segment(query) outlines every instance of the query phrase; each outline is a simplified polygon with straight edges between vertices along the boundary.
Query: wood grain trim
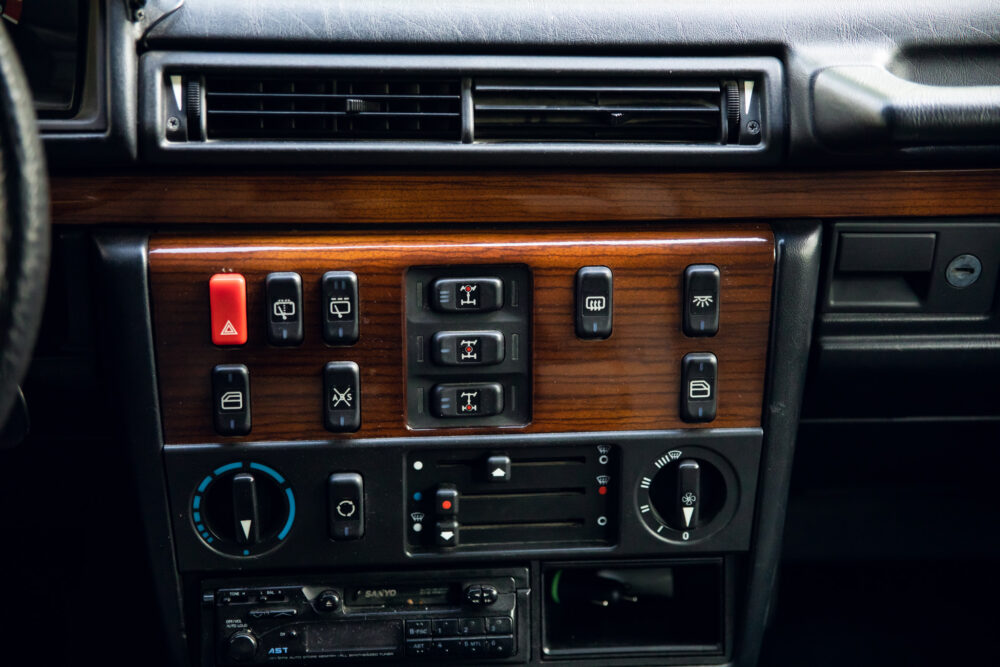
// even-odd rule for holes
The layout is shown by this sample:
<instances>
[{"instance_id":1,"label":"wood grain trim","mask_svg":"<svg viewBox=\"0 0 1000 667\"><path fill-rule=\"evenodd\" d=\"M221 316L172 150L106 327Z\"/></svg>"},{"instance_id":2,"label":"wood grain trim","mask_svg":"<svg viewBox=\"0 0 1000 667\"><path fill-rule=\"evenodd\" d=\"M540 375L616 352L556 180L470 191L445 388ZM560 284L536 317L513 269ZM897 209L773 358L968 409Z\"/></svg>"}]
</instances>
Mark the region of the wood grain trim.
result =
<instances>
[{"instance_id":1,"label":"wood grain trim","mask_svg":"<svg viewBox=\"0 0 1000 667\"><path fill-rule=\"evenodd\" d=\"M1000 215L1000 169L978 170L669 173L529 172L384 172L362 173L243 172L104 174L89 176L55 176L52 180L53 220L60 224L97 224L230 223L283 224L341 223L350 224L547 222L564 221L646 221L696 219L763 219L809 217Z\"/></svg>"},{"instance_id":2,"label":"wood grain trim","mask_svg":"<svg viewBox=\"0 0 1000 667\"><path fill-rule=\"evenodd\" d=\"M355 233L346 235L156 236L150 242L150 275L156 352L165 438L169 444L223 441L212 431L209 371L219 363L245 363L250 369L254 429L243 441L333 438L322 426L321 368L327 361L354 360L362 369L362 429L354 437L513 432L520 433L708 427L749 427L760 426L774 261L774 238L766 225L657 226L629 232L541 229L529 236L511 231L478 232L467 236L448 231ZM408 266L524 263L533 271L533 422L519 429L408 430L404 414L403 276ZM297 271L303 276L306 341L298 348L269 348L264 341L264 277L270 271ZM322 344L319 328L319 282L323 271L354 270L359 278L361 338L356 346L333 348ZM576 269L589 263L609 266L615 275L614 335L606 341L578 341L573 328L573 286ZM240 271L248 282L249 343L240 348L219 349L209 342L208 277L219 271ZM687 264L714 262L723 272L720 332L711 339L684 337L680 327L682 274ZM680 361L685 353L708 350L719 356L719 416L712 424L692 425L679 420Z\"/></svg>"}]
</instances>

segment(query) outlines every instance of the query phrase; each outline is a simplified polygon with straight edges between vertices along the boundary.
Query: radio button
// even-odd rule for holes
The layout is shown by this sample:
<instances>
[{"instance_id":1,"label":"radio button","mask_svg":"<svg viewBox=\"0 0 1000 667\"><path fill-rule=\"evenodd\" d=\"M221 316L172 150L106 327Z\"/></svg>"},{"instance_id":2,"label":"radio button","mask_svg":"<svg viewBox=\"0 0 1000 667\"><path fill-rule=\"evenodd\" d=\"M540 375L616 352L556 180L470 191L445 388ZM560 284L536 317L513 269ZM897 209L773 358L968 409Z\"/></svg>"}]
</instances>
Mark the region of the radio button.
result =
<instances>
[{"instance_id":1,"label":"radio button","mask_svg":"<svg viewBox=\"0 0 1000 667\"><path fill-rule=\"evenodd\" d=\"M498 591L494 586L488 585L477 586L469 586L465 591L468 602L474 605L490 605L495 603L498 598Z\"/></svg>"},{"instance_id":2,"label":"radio button","mask_svg":"<svg viewBox=\"0 0 1000 667\"><path fill-rule=\"evenodd\" d=\"M486 654L492 657L508 657L514 654L515 650L514 639L511 635L507 637L497 637L484 640L486 647Z\"/></svg>"},{"instance_id":3,"label":"radio button","mask_svg":"<svg viewBox=\"0 0 1000 667\"><path fill-rule=\"evenodd\" d=\"M457 634L460 636L470 636L483 635L485 632L484 619L478 617L458 618L458 630Z\"/></svg>"},{"instance_id":4,"label":"radio button","mask_svg":"<svg viewBox=\"0 0 1000 667\"><path fill-rule=\"evenodd\" d=\"M452 637L458 635L458 619L437 619L433 621L433 635L437 637Z\"/></svg>"},{"instance_id":5,"label":"radio button","mask_svg":"<svg viewBox=\"0 0 1000 667\"><path fill-rule=\"evenodd\" d=\"M431 636L431 621L427 620L407 620L405 623L405 635L407 639L424 638Z\"/></svg>"},{"instance_id":6,"label":"radio button","mask_svg":"<svg viewBox=\"0 0 1000 667\"><path fill-rule=\"evenodd\" d=\"M433 641L433 654L437 657L448 657L457 656L459 653L459 639L441 639Z\"/></svg>"},{"instance_id":7,"label":"radio button","mask_svg":"<svg viewBox=\"0 0 1000 667\"><path fill-rule=\"evenodd\" d=\"M424 657L432 655L433 646L431 640L410 640L406 642L406 653L408 656L419 657Z\"/></svg>"},{"instance_id":8,"label":"radio button","mask_svg":"<svg viewBox=\"0 0 1000 667\"><path fill-rule=\"evenodd\" d=\"M322 592L316 599L316 607L318 611L327 613L336 611L341 608L342 602L340 595L336 591L330 590Z\"/></svg>"},{"instance_id":9,"label":"radio button","mask_svg":"<svg viewBox=\"0 0 1000 667\"><path fill-rule=\"evenodd\" d=\"M506 635L513 634L513 625L511 617L495 617L487 619L486 626L486 633L492 635Z\"/></svg>"},{"instance_id":10,"label":"radio button","mask_svg":"<svg viewBox=\"0 0 1000 667\"><path fill-rule=\"evenodd\" d=\"M464 639L458 641L459 653L462 657L478 657L486 654L486 641L483 639Z\"/></svg>"},{"instance_id":11,"label":"radio button","mask_svg":"<svg viewBox=\"0 0 1000 667\"><path fill-rule=\"evenodd\" d=\"M459 526L458 521L450 520L438 521L436 525L435 544L440 547L456 547L459 543Z\"/></svg>"}]
</instances>

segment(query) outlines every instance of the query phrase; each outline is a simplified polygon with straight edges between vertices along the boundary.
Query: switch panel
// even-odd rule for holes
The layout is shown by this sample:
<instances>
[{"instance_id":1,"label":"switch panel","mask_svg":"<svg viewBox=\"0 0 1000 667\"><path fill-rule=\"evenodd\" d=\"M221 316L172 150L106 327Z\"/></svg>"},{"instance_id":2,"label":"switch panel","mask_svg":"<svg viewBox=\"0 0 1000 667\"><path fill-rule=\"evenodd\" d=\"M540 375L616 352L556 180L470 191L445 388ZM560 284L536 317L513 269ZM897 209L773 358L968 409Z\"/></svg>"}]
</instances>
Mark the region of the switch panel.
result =
<instances>
[{"instance_id":1,"label":"switch panel","mask_svg":"<svg viewBox=\"0 0 1000 667\"><path fill-rule=\"evenodd\" d=\"M329 271L324 274L322 279L323 339L327 344L337 346L355 344L359 338L359 301L357 276L351 271Z\"/></svg>"},{"instance_id":2,"label":"switch panel","mask_svg":"<svg viewBox=\"0 0 1000 667\"><path fill-rule=\"evenodd\" d=\"M215 430L218 434L228 436L249 434L251 427L250 388L249 372L246 366L241 364L217 365L212 372L213 409Z\"/></svg>"},{"instance_id":3,"label":"switch panel","mask_svg":"<svg viewBox=\"0 0 1000 667\"><path fill-rule=\"evenodd\" d=\"M358 431L361 424L360 369L356 363L348 361L326 363L323 374L324 388L324 422L327 430L338 433Z\"/></svg>"},{"instance_id":4,"label":"switch panel","mask_svg":"<svg viewBox=\"0 0 1000 667\"><path fill-rule=\"evenodd\" d=\"M587 339L605 339L611 336L613 325L613 274L607 266L586 266L576 272L576 309L575 326L577 337Z\"/></svg>"},{"instance_id":5,"label":"switch panel","mask_svg":"<svg viewBox=\"0 0 1000 667\"><path fill-rule=\"evenodd\" d=\"M498 455L495 450L437 450L412 452L408 455L406 485L408 526L407 541L413 551L433 550L442 547L474 550L509 545L560 543L607 545L613 543L618 530L618 499L622 492L618 447L609 443L580 446L539 447ZM492 474L498 470L507 480L498 485L499 475Z\"/></svg>"},{"instance_id":6,"label":"switch panel","mask_svg":"<svg viewBox=\"0 0 1000 667\"><path fill-rule=\"evenodd\" d=\"M711 422L716 418L717 410L717 378L718 364L716 356L711 353L692 353L684 356L682 363L681 418L687 422Z\"/></svg>"},{"instance_id":7,"label":"switch panel","mask_svg":"<svg viewBox=\"0 0 1000 667\"><path fill-rule=\"evenodd\" d=\"M246 343L248 338L246 303L246 282L243 275L232 273L214 274L209 281L211 320L211 340L216 345L225 346L242 345Z\"/></svg>"},{"instance_id":8,"label":"switch panel","mask_svg":"<svg viewBox=\"0 0 1000 667\"><path fill-rule=\"evenodd\" d=\"M433 283L428 296L433 309L443 313L482 313L496 311L504 306L504 284L500 277L480 277L476 278L458 277L437 279Z\"/></svg>"},{"instance_id":9,"label":"switch panel","mask_svg":"<svg viewBox=\"0 0 1000 667\"><path fill-rule=\"evenodd\" d=\"M436 333L431 342L431 353L434 363L438 365L454 366L459 365L492 365L500 363L504 360L505 349L503 333L496 331L449 331Z\"/></svg>"},{"instance_id":10,"label":"switch panel","mask_svg":"<svg viewBox=\"0 0 1000 667\"><path fill-rule=\"evenodd\" d=\"M531 274L525 265L413 267L406 274L407 420L410 428L451 428L523 425L531 420L531 338L530 317L532 298Z\"/></svg>"},{"instance_id":11,"label":"switch panel","mask_svg":"<svg viewBox=\"0 0 1000 667\"><path fill-rule=\"evenodd\" d=\"M720 271L717 266L708 264L690 265L684 271L683 329L687 336L698 337L713 336L718 334L720 314Z\"/></svg>"},{"instance_id":12,"label":"switch panel","mask_svg":"<svg viewBox=\"0 0 1000 667\"><path fill-rule=\"evenodd\" d=\"M363 479L360 474L352 472L332 473L327 480L329 512L329 534L332 540L348 540L357 539L363 536L365 531L365 508Z\"/></svg>"},{"instance_id":13,"label":"switch panel","mask_svg":"<svg viewBox=\"0 0 1000 667\"><path fill-rule=\"evenodd\" d=\"M441 384L435 386L432 391L431 408L436 416L443 419L456 418L472 419L497 415L503 411L503 387L498 383L485 383Z\"/></svg>"},{"instance_id":14,"label":"switch panel","mask_svg":"<svg viewBox=\"0 0 1000 667\"><path fill-rule=\"evenodd\" d=\"M267 332L269 344L277 346L293 346L302 344L304 333L302 310L302 279L298 273L290 272L269 273L265 281Z\"/></svg>"}]
</instances>

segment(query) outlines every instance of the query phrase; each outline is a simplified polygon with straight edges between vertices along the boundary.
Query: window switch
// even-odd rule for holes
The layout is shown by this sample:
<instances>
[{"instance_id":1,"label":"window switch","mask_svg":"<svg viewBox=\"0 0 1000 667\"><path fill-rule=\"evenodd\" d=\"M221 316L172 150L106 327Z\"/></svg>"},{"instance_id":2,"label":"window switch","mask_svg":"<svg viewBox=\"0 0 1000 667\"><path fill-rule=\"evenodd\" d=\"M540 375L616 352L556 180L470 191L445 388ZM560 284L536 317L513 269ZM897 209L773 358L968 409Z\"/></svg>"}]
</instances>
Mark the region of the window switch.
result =
<instances>
[{"instance_id":1,"label":"window switch","mask_svg":"<svg viewBox=\"0 0 1000 667\"><path fill-rule=\"evenodd\" d=\"M576 275L576 308L575 327L577 336L582 339L605 339L611 336L613 325L613 274L607 266L587 266L579 269Z\"/></svg>"},{"instance_id":2,"label":"window switch","mask_svg":"<svg viewBox=\"0 0 1000 667\"><path fill-rule=\"evenodd\" d=\"M214 423L216 432L223 436L244 435L249 434L251 427L249 380L248 368L241 364L216 365L212 372L212 383Z\"/></svg>"},{"instance_id":3,"label":"window switch","mask_svg":"<svg viewBox=\"0 0 1000 667\"><path fill-rule=\"evenodd\" d=\"M684 273L684 289L683 328L685 335L692 337L704 337L713 336L718 332L720 311L720 272L717 266L705 264L687 266Z\"/></svg>"},{"instance_id":4,"label":"window switch","mask_svg":"<svg viewBox=\"0 0 1000 667\"><path fill-rule=\"evenodd\" d=\"M710 422L715 419L717 411L717 368L718 364L716 356L711 353L689 353L683 358L682 365L681 418L687 422Z\"/></svg>"}]
</instances>

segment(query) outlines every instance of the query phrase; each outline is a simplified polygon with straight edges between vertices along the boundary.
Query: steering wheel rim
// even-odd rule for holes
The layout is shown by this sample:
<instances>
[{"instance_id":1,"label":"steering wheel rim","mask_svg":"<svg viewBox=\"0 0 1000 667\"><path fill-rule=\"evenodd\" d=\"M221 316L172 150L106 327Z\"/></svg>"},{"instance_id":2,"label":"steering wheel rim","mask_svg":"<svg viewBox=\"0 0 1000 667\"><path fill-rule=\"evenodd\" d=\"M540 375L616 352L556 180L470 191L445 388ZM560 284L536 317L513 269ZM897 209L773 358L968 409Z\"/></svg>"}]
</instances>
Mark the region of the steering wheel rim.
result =
<instances>
[{"instance_id":1,"label":"steering wheel rim","mask_svg":"<svg viewBox=\"0 0 1000 667\"><path fill-rule=\"evenodd\" d=\"M0 28L0 211L0 348L0 426L5 424L29 365L42 318L49 264L50 242L49 195L46 166L29 87L12 42L5 28Z\"/></svg>"}]
</instances>

